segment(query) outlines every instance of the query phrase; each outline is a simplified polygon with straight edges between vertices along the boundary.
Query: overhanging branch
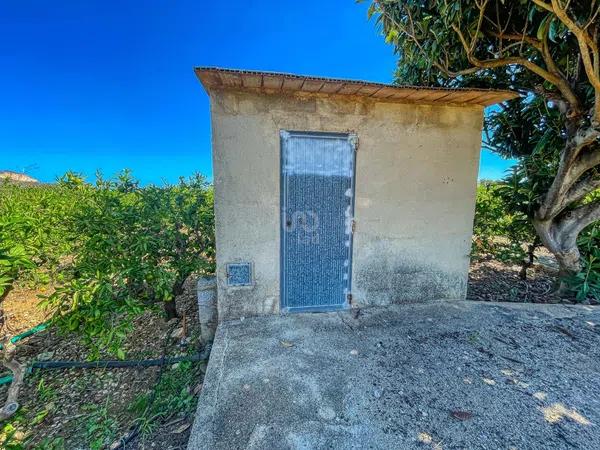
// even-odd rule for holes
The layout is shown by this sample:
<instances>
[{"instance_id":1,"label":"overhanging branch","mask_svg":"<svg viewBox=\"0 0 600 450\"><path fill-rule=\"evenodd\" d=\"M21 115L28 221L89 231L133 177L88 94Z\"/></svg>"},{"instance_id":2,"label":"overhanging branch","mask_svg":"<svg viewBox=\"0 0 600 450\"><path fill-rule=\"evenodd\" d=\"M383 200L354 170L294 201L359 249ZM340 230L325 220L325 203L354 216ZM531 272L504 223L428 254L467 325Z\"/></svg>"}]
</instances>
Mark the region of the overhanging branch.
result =
<instances>
[{"instance_id":1,"label":"overhanging branch","mask_svg":"<svg viewBox=\"0 0 600 450\"><path fill-rule=\"evenodd\" d=\"M572 235L576 238L579 233L589 225L600 220L600 199L586 204L572 210L565 214L565 216L559 221L558 226L560 233L565 233Z\"/></svg>"},{"instance_id":2,"label":"overhanging branch","mask_svg":"<svg viewBox=\"0 0 600 450\"><path fill-rule=\"evenodd\" d=\"M492 37L495 37L499 39L517 42L523 42L537 49L541 50L542 44L540 40L531 37L524 34L502 33L492 31L488 31L485 33Z\"/></svg>"},{"instance_id":3,"label":"overhanging branch","mask_svg":"<svg viewBox=\"0 0 600 450\"><path fill-rule=\"evenodd\" d=\"M600 174L591 174L584 177L575 183L567 192L562 202L561 201L562 206L561 210L565 208L569 205L581 200L591 193L600 188Z\"/></svg>"},{"instance_id":4,"label":"overhanging branch","mask_svg":"<svg viewBox=\"0 0 600 450\"><path fill-rule=\"evenodd\" d=\"M593 117L593 121L597 123L600 122L600 57L598 45L595 38L587 32L587 27L580 27L569 15L567 10L569 1L564 7L559 0L551 0L551 9L556 16L569 30L576 38L580 51L582 61L587 77L595 92L595 105ZM594 17L595 13L591 15Z\"/></svg>"},{"instance_id":5,"label":"overhanging branch","mask_svg":"<svg viewBox=\"0 0 600 450\"><path fill-rule=\"evenodd\" d=\"M400 32L405 34L415 45L421 54L427 59L428 55L423 46L414 29L414 24L409 10L407 10L407 14L411 27L410 29L399 22L390 14L385 9L377 0L376 3L380 6L381 14L397 28ZM450 70L448 66L442 61L432 61L432 65L450 78L454 78L475 73L481 70L480 68L476 67L468 68L463 70L455 71Z\"/></svg>"},{"instance_id":6,"label":"overhanging branch","mask_svg":"<svg viewBox=\"0 0 600 450\"><path fill-rule=\"evenodd\" d=\"M556 86L567 101L575 111L580 111L579 101L566 79L545 69L526 58L518 56L505 57L496 59L480 60L474 56L470 50L471 46L458 26L455 23L451 26L456 33L466 53L467 58L470 64L477 67L484 68L495 68L513 65L520 65Z\"/></svg>"},{"instance_id":7,"label":"overhanging branch","mask_svg":"<svg viewBox=\"0 0 600 450\"><path fill-rule=\"evenodd\" d=\"M600 130L593 128L588 128L577 133L575 137L568 142L565 149L561 153L558 169L553 181L540 206L537 213L539 219L546 220L553 218L567 207L563 198L569 190L580 178L583 174L592 168L600 164L600 150L593 146L600 137ZM593 147L588 151L583 153L583 150L591 146Z\"/></svg>"}]
</instances>

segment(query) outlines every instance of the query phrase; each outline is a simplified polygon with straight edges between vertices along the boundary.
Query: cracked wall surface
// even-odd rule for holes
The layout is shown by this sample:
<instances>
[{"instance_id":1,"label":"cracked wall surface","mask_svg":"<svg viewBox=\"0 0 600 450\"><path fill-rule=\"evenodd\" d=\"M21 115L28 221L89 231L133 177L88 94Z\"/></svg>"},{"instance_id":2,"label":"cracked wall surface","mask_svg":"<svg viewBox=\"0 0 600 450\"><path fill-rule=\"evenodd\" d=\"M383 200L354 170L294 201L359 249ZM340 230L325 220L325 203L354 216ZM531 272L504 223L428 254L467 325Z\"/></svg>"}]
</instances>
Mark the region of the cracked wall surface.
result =
<instances>
[{"instance_id":1,"label":"cracked wall surface","mask_svg":"<svg viewBox=\"0 0 600 450\"><path fill-rule=\"evenodd\" d=\"M376 305L441 298L460 299L465 298L479 156L481 143L482 107L401 104L362 97L353 98L301 93L269 95L230 90L212 90L211 97L217 250L217 275L220 320L279 312L280 264L280 130L339 132L353 132L358 135L359 145L356 157L355 201L352 273L353 304ZM252 262L253 286L227 287L225 263Z\"/></svg>"}]
</instances>

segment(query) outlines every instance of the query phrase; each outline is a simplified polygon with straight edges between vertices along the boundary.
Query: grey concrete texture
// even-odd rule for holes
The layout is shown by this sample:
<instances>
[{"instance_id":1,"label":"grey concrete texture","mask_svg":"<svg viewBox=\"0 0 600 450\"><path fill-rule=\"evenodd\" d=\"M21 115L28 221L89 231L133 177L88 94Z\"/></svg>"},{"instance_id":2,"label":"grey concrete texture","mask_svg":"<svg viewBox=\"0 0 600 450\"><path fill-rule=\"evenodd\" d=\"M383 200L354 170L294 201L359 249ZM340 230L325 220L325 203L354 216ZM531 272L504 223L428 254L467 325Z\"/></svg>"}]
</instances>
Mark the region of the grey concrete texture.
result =
<instances>
[{"instance_id":1,"label":"grey concrete texture","mask_svg":"<svg viewBox=\"0 0 600 450\"><path fill-rule=\"evenodd\" d=\"M269 316L226 322L219 325L188 449L541 449L600 449L600 309L587 306L539 305L436 301L430 303L371 308L356 314L356 310L331 313Z\"/></svg>"},{"instance_id":2,"label":"grey concrete texture","mask_svg":"<svg viewBox=\"0 0 600 450\"><path fill-rule=\"evenodd\" d=\"M201 331L200 341L204 344L212 343L218 322L217 301L217 290L216 277L212 276L206 276L198 279L197 288L198 315Z\"/></svg>"}]
</instances>

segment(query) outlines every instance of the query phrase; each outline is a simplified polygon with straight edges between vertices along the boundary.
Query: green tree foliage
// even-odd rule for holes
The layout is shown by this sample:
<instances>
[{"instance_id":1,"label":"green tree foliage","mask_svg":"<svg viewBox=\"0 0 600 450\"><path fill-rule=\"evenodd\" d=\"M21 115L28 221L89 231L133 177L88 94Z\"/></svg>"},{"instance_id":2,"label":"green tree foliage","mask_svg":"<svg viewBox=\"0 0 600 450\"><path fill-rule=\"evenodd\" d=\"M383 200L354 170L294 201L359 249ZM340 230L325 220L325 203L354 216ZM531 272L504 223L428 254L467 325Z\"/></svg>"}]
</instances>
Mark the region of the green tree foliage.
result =
<instances>
[{"instance_id":1,"label":"green tree foliage","mask_svg":"<svg viewBox=\"0 0 600 450\"><path fill-rule=\"evenodd\" d=\"M4 299L12 289L14 282L20 272L26 269L30 269L34 267L33 263L26 253L24 247L20 245L16 246L10 246L3 242L0 246L0 302ZM9 228L6 224L0 224L0 234L5 234Z\"/></svg>"},{"instance_id":2,"label":"green tree foliage","mask_svg":"<svg viewBox=\"0 0 600 450\"><path fill-rule=\"evenodd\" d=\"M580 235L578 239L578 245L581 251L582 257L582 271L567 278L567 284L569 288L575 295L576 299L581 301L592 296L595 300L600 301L600 223L596 222L585 229ZM591 201L600 198L600 192L594 192L587 201Z\"/></svg>"},{"instance_id":3,"label":"green tree foliage","mask_svg":"<svg viewBox=\"0 0 600 450\"><path fill-rule=\"evenodd\" d=\"M472 255L477 258L491 257L510 264L517 264L521 265L520 278L527 279L527 268L532 266L535 260L535 251L542 245L530 220L531 210L531 189L527 184L519 165L516 165L502 181L482 181L478 186L477 191L473 238ZM566 287L579 302L592 297L600 302L600 224L596 223L585 229L578 238L578 244L581 251L582 272L566 277Z\"/></svg>"},{"instance_id":4,"label":"green tree foliage","mask_svg":"<svg viewBox=\"0 0 600 450\"><path fill-rule=\"evenodd\" d=\"M66 218L73 213L78 197L70 190L58 186L42 185L22 185L5 181L0 183L0 303L12 288L16 278L37 283L46 283L54 277L64 255L70 254L73 238L67 230Z\"/></svg>"},{"instance_id":5,"label":"green tree foliage","mask_svg":"<svg viewBox=\"0 0 600 450\"><path fill-rule=\"evenodd\" d=\"M175 297L182 293L185 280L193 273L211 273L214 269L214 225L212 188L198 175L175 185L159 187L154 186L142 187L125 171L116 180L105 180L98 176L95 186L80 182L68 183L73 188L84 191L81 202L70 220L70 231L79 238L73 249L73 260L65 282L47 300L47 305L55 311L55 322L66 330L82 332L96 351L107 349L124 358L120 343L130 325L130 319L145 308L159 302L163 304L168 319L176 316Z\"/></svg>"},{"instance_id":6,"label":"green tree foliage","mask_svg":"<svg viewBox=\"0 0 600 450\"><path fill-rule=\"evenodd\" d=\"M582 301L589 297L593 297L596 301L600 301L600 226L595 224L581 234L578 240L578 244L582 254L582 271L567 278L567 283L571 291L574 293L577 300Z\"/></svg>"},{"instance_id":7,"label":"green tree foliage","mask_svg":"<svg viewBox=\"0 0 600 450\"><path fill-rule=\"evenodd\" d=\"M41 283L54 282L56 290L42 302L53 314L53 322L66 331L77 332L84 336L92 351L91 357L96 357L103 351L125 357L120 344L130 326L132 318L147 308L163 305L168 319L176 315L175 298L182 293L185 280L193 273L210 273L214 271L214 222L212 189L199 174L173 185L142 187L127 171L114 179L105 180L99 175L94 185L69 172L54 185L30 186L7 184L0 186L0 288L5 294L15 281L31 280Z\"/></svg>"},{"instance_id":8,"label":"green tree foliage","mask_svg":"<svg viewBox=\"0 0 600 450\"><path fill-rule=\"evenodd\" d=\"M487 147L503 155L518 158L518 167L526 204L520 204L518 211L526 209L541 241L557 258L563 275L572 275L581 271L581 264L577 238L584 229L600 219L600 201L589 196L600 187L600 58L598 48L600 6L596 0L408 0L404 1L374 0L369 11L382 26L387 41L394 45L399 58L396 76L398 83L460 87L508 88L522 94L521 98L507 102L489 113L486 120Z\"/></svg>"},{"instance_id":9,"label":"green tree foliage","mask_svg":"<svg viewBox=\"0 0 600 450\"><path fill-rule=\"evenodd\" d=\"M504 182L486 181L479 184L477 190L473 245L473 255L481 257L490 255L506 263L521 265L520 277L526 280L527 268L533 264L535 249L541 244L525 212L510 207L514 192L514 185L510 184L511 180L518 175L511 173Z\"/></svg>"}]
</instances>

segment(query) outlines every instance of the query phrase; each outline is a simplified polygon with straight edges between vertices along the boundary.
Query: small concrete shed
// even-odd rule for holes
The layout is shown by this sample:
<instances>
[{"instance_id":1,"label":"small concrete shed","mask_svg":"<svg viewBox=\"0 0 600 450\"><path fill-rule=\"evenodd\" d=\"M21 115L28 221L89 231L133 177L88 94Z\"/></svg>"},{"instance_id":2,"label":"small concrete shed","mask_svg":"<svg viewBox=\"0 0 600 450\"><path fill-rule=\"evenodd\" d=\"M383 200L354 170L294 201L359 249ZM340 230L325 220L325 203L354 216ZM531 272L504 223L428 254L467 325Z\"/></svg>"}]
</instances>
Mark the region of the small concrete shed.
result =
<instances>
[{"instance_id":1,"label":"small concrete shed","mask_svg":"<svg viewBox=\"0 0 600 450\"><path fill-rule=\"evenodd\" d=\"M197 67L196 73L210 97L215 199L217 260L218 313L220 321L246 316L301 311L320 311L436 299L465 299L484 107L517 96L513 92L472 89L443 89L392 85L286 74Z\"/></svg>"}]
</instances>

